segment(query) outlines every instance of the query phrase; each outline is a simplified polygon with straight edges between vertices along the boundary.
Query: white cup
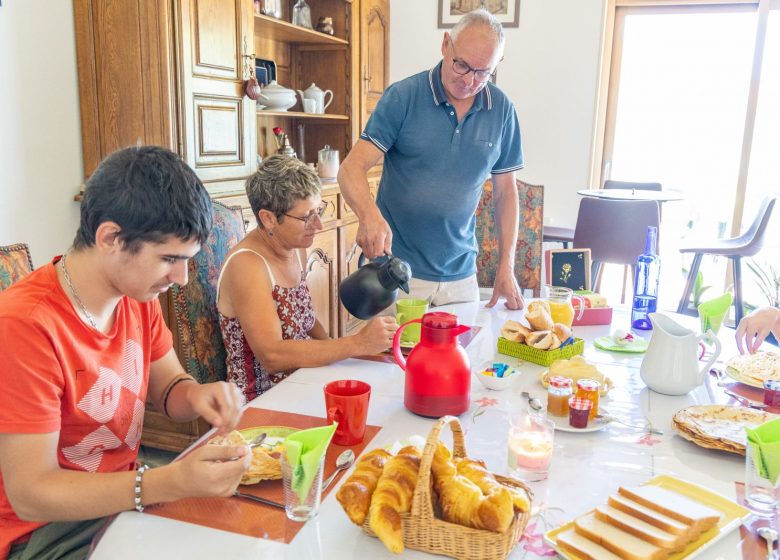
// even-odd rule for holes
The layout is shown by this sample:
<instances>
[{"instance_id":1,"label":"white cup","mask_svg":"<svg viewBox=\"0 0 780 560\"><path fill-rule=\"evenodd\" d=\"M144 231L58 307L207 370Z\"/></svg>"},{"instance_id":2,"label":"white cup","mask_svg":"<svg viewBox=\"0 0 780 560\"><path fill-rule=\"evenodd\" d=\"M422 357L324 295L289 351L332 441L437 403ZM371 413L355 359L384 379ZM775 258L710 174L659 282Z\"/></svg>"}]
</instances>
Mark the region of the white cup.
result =
<instances>
[{"instance_id":1,"label":"white cup","mask_svg":"<svg viewBox=\"0 0 780 560\"><path fill-rule=\"evenodd\" d=\"M317 112L317 104L315 99L303 99L302 101L303 105L303 109L305 113L313 113Z\"/></svg>"}]
</instances>

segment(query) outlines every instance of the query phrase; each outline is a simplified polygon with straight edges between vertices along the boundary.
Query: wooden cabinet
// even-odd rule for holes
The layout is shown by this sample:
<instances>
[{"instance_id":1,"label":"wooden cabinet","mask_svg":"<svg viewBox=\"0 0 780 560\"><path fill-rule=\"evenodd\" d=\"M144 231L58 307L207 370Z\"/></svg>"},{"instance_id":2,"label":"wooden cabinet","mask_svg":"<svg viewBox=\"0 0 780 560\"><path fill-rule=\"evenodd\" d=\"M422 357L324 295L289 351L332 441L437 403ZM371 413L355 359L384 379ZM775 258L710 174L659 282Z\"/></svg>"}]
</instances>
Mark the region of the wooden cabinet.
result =
<instances>
[{"instance_id":1,"label":"wooden cabinet","mask_svg":"<svg viewBox=\"0 0 780 560\"><path fill-rule=\"evenodd\" d=\"M307 250L307 283L310 289L316 317L323 326L329 336L333 338L338 337L338 284L339 280L338 251L338 228L332 228L318 233L315 237L313 245Z\"/></svg>"},{"instance_id":2,"label":"wooden cabinet","mask_svg":"<svg viewBox=\"0 0 780 560\"><path fill-rule=\"evenodd\" d=\"M389 46L390 40L389 17L389 0L360 0L360 41L359 45L361 77L360 84L360 130L362 131L375 107L389 83Z\"/></svg>"}]
</instances>

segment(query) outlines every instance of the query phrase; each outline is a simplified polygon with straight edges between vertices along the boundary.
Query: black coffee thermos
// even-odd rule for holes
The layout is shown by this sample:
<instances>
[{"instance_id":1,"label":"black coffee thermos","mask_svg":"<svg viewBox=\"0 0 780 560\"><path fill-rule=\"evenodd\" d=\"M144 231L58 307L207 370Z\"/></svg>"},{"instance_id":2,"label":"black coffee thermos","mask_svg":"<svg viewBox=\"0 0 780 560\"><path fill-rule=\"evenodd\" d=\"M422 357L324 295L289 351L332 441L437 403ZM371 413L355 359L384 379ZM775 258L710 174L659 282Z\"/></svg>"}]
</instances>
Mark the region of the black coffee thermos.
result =
<instances>
[{"instance_id":1,"label":"black coffee thermos","mask_svg":"<svg viewBox=\"0 0 780 560\"><path fill-rule=\"evenodd\" d=\"M388 255L380 257L365 264L365 256L361 254L358 263L359 268L343 280L339 287L339 295L342 303L349 313L355 317L364 320L370 319L396 301L398 288L409 294L409 289L408 283L411 278L411 269L409 264L399 258Z\"/></svg>"}]
</instances>

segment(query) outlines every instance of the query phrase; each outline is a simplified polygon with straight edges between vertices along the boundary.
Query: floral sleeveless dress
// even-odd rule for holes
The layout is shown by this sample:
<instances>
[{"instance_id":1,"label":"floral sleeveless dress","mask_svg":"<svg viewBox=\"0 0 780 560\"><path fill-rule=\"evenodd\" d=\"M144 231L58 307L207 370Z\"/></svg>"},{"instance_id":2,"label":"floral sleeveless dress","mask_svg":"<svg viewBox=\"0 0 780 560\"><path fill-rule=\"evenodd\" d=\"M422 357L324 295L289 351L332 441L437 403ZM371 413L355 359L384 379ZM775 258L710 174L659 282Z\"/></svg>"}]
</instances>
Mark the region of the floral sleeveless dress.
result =
<instances>
[{"instance_id":1,"label":"floral sleeveless dress","mask_svg":"<svg viewBox=\"0 0 780 560\"><path fill-rule=\"evenodd\" d=\"M247 341L238 319L226 317L219 312L219 319L223 340L227 354L227 380L236 383L243 392L248 401L265 392L290 374L293 370L269 373L256 358ZM282 336L284 340L301 340L310 339L309 333L315 324L315 315L310 292L305 281L305 273L301 262L301 280L296 286L288 288L277 285L271 269L263 256L248 249L243 249L234 253L224 262L217 286L217 295L224 271L233 255L243 252L250 252L261 258L267 267L273 289L272 295L281 324Z\"/></svg>"}]
</instances>

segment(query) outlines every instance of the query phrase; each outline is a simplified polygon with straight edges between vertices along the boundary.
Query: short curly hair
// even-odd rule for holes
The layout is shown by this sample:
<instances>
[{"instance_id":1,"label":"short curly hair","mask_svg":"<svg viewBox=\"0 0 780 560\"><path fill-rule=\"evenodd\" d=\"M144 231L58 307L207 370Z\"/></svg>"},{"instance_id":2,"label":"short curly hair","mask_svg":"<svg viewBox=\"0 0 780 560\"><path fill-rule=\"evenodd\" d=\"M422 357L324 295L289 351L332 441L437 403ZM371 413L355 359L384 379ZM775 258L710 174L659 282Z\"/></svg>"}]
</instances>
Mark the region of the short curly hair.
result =
<instances>
[{"instance_id":1,"label":"short curly hair","mask_svg":"<svg viewBox=\"0 0 780 560\"><path fill-rule=\"evenodd\" d=\"M258 215L260 210L266 210L273 213L278 219L282 219L285 213L289 212L297 201L320 194L321 190L319 178L313 169L303 162L295 158L281 155L272 155L263 161L255 174L248 178L246 185L246 192L253 212L258 223L258 227L263 227Z\"/></svg>"}]
</instances>

